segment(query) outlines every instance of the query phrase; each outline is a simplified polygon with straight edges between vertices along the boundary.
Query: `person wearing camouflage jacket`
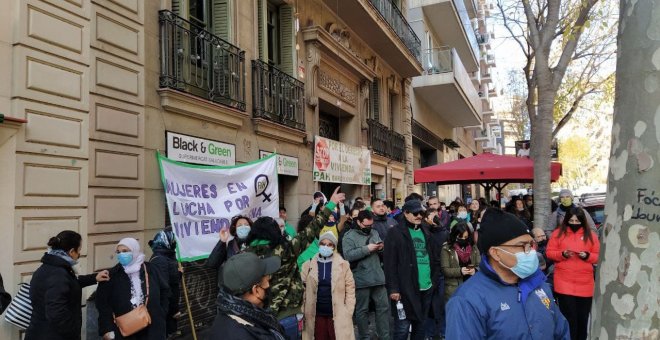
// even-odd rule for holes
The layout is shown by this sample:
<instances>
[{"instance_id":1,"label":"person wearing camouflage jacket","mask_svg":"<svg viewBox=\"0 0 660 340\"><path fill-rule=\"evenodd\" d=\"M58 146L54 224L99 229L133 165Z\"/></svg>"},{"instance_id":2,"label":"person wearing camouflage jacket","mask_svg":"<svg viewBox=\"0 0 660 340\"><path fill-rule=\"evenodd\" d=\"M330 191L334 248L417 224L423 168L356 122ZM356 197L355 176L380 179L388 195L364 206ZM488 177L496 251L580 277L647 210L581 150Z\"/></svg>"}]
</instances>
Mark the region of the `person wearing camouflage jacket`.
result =
<instances>
[{"instance_id":1,"label":"person wearing camouflage jacket","mask_svg":"<svg viewBox=\"0 0 660 340\"><path fill-rule=\"evenodd\" d=\"M281 323L285 319L300 313L303 300L304 288L297 265L297 258L319 235L320 231L339 202L344 200L344 193L338 193L339 186L335 191L330 200L315 218L294 237L288 242L281 233L279 226L275 220L269 217L261 217L255 221L247 241L249 245L244 251L253 252L260 256L277 256L281 258L281 268L272 275L270 283L269 307Z\"/></svg>"}]
</instances>

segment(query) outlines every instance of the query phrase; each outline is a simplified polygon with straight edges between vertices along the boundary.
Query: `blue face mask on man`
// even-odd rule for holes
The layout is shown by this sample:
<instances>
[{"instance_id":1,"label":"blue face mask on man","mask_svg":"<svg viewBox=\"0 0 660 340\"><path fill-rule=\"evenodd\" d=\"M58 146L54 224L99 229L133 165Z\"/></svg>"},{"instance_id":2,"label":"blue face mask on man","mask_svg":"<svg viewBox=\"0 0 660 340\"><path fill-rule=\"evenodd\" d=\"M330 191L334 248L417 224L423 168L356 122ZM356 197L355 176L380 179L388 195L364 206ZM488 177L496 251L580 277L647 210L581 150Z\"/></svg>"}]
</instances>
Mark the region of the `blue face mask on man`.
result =
<instances>
[{"instance_id":1,"label":"blue face mask on man","mask_svg":"<svg viewBox=\"0 0 660 340\"><path fill-rule=\"evenodd\" d=\"M121 252L116 255L118 261L122 266L126 266L130 264L132 262L133 258L133 254L130 252Z\"/></svg>"},{"instance_id":2,"label":"blue face mask on man","mask_svg":"<svg viewBox=\"0 0 660 340\"><path fill-rule=\"evenodd\" d=\"M499 263L510 270L517 276L522 279L529 277L537 271L539 266L539 262L536 251L532 248L529 253L525 253L524 251L518 252L514 254L498 247L496 248L516 257L517 263L513 267L509 267L502 263L500 259Z\"/></svg>"}]
</instances>

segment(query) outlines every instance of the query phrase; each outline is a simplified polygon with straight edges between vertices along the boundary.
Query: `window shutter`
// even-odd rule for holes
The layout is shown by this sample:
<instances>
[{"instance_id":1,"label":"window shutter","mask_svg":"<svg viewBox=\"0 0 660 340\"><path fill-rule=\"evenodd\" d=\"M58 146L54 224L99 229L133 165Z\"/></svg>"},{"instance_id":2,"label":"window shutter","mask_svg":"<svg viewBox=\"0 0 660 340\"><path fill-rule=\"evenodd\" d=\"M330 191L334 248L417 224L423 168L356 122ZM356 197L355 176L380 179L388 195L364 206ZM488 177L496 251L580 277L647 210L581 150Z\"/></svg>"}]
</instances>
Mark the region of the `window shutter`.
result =
<instances>
[{"instance_id":1,"label":"window shutter","mask_svg":"<svg viewBox=\"0 0 660 340\"><path fill-rule=\"evenodd\" d=\"M294 77L295 55L295 37L294 16L293 7L289 5L281 5L279 8L281 40L281 64L280 66L281 70Z\"/></svg>"},{"instance_id":2,"label":"window shutter","mask_svg":"<svg viewBox=\"0 0 660 340\"><path fill-rule=\"evenodd\" d=\"M371 107L371 119L376 121L380 121L380 100L379 83L379 79L375 78L371 85L370 97Z\"/></svg>"},{"instance_id":3,"label":"window shutter","mask_svg":"<svg viewBox=\"0 0 660 340\"><path fill-rule=\"evenodd\" d=\"M177 15L180 16L181 16L180 10L181 8L180 4L180 0L172 0L172 12Z\"/></svg>"},{"instance_id":4,"label":"window shutter","mask_svg":"<svg viewBox=\"0 0 660 340\"><path fill-rule=\"evenodd\" d=\"M229 0L213 0L212 7L212 16L213 34L229 42L231 41L230 37L231 29L231 18L230 13Z\"/></svg>"},{"instance_id":5,"label":"window shutter","mask_svg":"<svg viewBox=\"0 0 660 340\"><path fill-rule=\"evenodd\" d=\"M257 0L257 9L258 31L258 43L259 59L263 61L267 61L267 56L265 52L267 50L266 33L266 15L267 7L266 0Z\"/></svg>"}]
</instances>

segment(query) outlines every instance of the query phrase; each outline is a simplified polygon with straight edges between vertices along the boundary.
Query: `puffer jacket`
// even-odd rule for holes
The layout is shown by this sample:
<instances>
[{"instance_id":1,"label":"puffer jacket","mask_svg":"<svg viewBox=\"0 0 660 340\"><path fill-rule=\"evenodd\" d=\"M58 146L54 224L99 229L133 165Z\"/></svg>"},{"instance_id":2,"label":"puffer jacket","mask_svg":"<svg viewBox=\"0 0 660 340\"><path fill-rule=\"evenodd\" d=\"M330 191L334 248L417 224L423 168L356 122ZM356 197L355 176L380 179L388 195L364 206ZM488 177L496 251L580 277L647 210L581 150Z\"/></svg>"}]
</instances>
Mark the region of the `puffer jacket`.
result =
<instances>
[{"instance_id":1,"label":"puffer jacket","mask_svg":"<svg viewBox=\"0 0 660 340\"><path fill-rule=\"evenodd\" d=\"M554 277L553 288L555 292L567 295L582 297L592 297L594 289L594 270L593 265L598 262L600 247L597 234L592 233L592 242L584 240L584 229L574 232L568 227L565 234L559 237L560 229L556 229L552 234L546 250L546 256L550 259L555 262ZM570 258L563 257L562 252L567 249L575 252L577 254ZM587 251L589 255L586 260L583 260L576 255L582 251Z\"/></svg>"},{"instance_id":2,"label":"puffer jacket","mask_svg":"<svg viewBox=\"0 0 660 340\"><path fill-rule=\"evenodd\" d=\"M479 271L469 280L459 287L455 294L448 302L446 312L447 317L445 339L487 339L494 340L505 339L534 340L570 340L568 323L555 303L552 293L545 281L545 275L539 270L528 278L520 280L517 284L510 284L503 282L490 265L486 257L482 257Z\"/></svg>"},{"instance_id":3,"label":"puffer jacket","mask_svg":"<svg viewBox=\"0 0 660 340\"><path fill-rule=\"evenodd\" d=\"M41 260L42 264L35 272L32 277L30 291L31 304L33 309L30 325L26 331L25 339L30 340L70 340L81 339L82 315L81 307L82 301L82 288L96 283L95 278L97 274L84 275L77 277L68 262L57 256L45 253Z\"/></svg>"}]
</instances>

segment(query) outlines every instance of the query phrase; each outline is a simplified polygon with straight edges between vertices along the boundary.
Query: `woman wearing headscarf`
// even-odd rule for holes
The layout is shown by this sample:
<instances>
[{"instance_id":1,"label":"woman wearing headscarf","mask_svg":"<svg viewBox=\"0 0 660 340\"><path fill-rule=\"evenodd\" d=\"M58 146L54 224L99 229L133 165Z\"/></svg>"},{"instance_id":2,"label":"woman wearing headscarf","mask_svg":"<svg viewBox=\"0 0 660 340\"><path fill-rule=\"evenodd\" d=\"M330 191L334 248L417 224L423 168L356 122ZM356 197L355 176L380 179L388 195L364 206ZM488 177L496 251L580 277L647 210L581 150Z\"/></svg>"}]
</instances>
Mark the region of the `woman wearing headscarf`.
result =
<instances>
[{"instance_id":1,"label":"woman wearing headscarf","mask_svg":"<svg viewBox=\"0 0 660 340\"><path fill-rule=\"evenodd\" d=\"M178 268L178 263L176 257L176 241L171 226L167 226L164 230L159 231L149 243L152 250L153 254L149 261L153 268L158 271L158 275L167 281L170 292L168 307L168 312L166 318L167 334L168 336L175 333L177 329L177 319L179 312L180 286L181 274Z\"/></svg>"},{"instance_id":2,"label":"woman wearing headscarf","mask_svg":"<svg viewBox=\"0 0 660 340\"><path fill-rule=\"evenodd\" d=\"M316 256L303 264L301 274L302 280L305 286L303 305L304 321L302 340L312 339L323 340L346 339L346 340L355 339L355 334L352 320L356 302L355 293L355 284L349 263L342 258L335 250L338 242L336 235L331 231L327 231L319 236L319 251Z\"/></svg>"},{"instance_id":3,"label":"woman wearing headscarf","mask_svg":"<svg viewBox=\"0 0 660 340\"><path fill-rule=\"evenodd\" d=\"M145 256L142 252L138 241L132 238L124 238L116 245L116 257L118 264L109 270L112 280L99 285L97 292L97 307L99 315L98 321L99 333L104 339L161 340L166 338L166 318L168 306L168 299L170 294L168 284L159 274L155 267L145 261ZM141 305L145 304L151 319L151 324L134 334L124 337L115 323L114 319L130 312Z\"/></svg>"},{"instance_id":4,"label":"woman wearing headscarf","mask_svg":"<svg viewBox=\"0 0 660 340\"><path fill-rule=\"evenodd\" d=\"M217 271L218 287L222 287L223 282L222 273L223 273L222 266L227 260L247 247L247 239L253 226L253 222L249 217L241 215L236 215L231 220L228 231L226 227L220 231L218 243L216 245L209 256L205 264L206 267L216 269Z\"/></svg>"},{"instance_id":5,"label":"woman wearing headscarf","mask_svg":"<svg viewBox=\"0 0 660 340\"><path fill-rule=\"evenodd\" d=\"M81 339L82 316L81 307L82 288L110 279L106 270L96 274L76 276L73 266L77 264L82 248L82 236L74 231L66 230L49 239L48 246L48 251L41 259L42 264L34 273L31 281L30 296L32 308L32 316L25 336L25 340L70 340Z\"/></svg>"}]
</instances>

